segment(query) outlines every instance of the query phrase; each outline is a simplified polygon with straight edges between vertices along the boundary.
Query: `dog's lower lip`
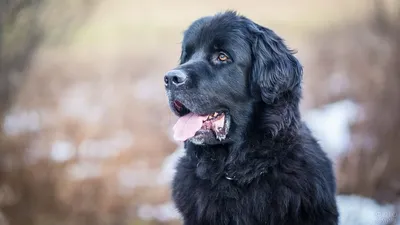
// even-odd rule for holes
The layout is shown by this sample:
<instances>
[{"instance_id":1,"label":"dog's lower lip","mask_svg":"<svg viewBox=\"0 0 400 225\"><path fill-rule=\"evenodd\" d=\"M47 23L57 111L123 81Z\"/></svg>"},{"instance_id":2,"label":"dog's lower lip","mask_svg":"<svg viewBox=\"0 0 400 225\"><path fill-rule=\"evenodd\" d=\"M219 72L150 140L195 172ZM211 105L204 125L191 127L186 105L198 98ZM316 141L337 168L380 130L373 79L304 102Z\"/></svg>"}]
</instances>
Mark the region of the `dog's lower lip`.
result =
<instances>
[{"instance_id":1,"label":"dog's lower lip","mask_svg":"<svg viewBox=\"0 0 400 225\"><path fill-rule=\"evenodd\" d=\"M180 102L176 100L173 102L174 107L178 110L176 111L178 111L182 110L183 104Z\"/></svg>"},{"instance_id":2,"label":"dog's lower lip","mask_svg":"<svg viewBox=\"0 0 400 225\"><path fill-rule=\"evenodd\" d=\"M180 117L185 115L191 112L192 111L188 109L181 101L177 100L173 100L171 104L172 111L174 111L177 115L178 116Z\"/></svg>"}]
</instances>

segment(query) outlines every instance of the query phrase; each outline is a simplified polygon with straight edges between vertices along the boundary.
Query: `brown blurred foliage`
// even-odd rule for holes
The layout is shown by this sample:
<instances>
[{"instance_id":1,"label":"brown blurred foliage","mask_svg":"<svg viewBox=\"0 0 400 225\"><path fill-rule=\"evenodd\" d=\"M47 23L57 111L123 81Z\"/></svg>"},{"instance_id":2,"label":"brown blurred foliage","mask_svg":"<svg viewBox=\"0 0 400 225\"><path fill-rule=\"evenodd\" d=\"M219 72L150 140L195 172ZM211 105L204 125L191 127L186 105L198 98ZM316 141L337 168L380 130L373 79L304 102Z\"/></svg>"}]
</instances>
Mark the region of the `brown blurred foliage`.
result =
<instances>
[{"instance_id":1,"label":"brown blurred foliage","mask_svg":"<svg viewBox=\"0 0 400 225\"><path fill-rule=\"evenodd\" d=\"M17 84L12 80L21 80L24 76L24 71L32 56L39 45L41 37L41 33L37 26L37 18L36 14L40 3L39 1L1 1L0 6L0 106L1 126L3 123L4 114L7 110L17 89ZM35 194L31 192L36 189L37 182L32 182L31 173L25 167L23 158L24 156L23 148L26 147L24 142L13 142L6 139L3 134L0 134L0 160L1 164L0 177L1 196L0 200L1 214L5 213L4 220L9 220L6 218L12 218L12 223L21 224L31 224L33 213L24 213L27 217L18 215L19 212L30 212L34 208L23 201L29 198L34 198ZM25 13L26 21L19 21L19 14ZM49 199L44 198L40 201L49 202ZM13 35L7 36L6 33L17 33ZM9 43L19 39L16 43ZM16 27L21 28L18 32ZM9 174L12 169L13 174ZM51 197L51 188L49 192Z\"/></svg>"},{"instance_id":2,"label":"brown blurred foliage","mask_svg":"<svg viewBox=\"0 0 400 225\"><path fill-rule=\"evenodd\" d=\"M1 224L61 224L60 220L67 224L102 224L98 221L109 223L103 218L106 213L102 203L107 196L107 190L105 190L104 180L98 179L89 179L81 183L79 189L72 189L69 194L68 186L64 184L66 164L56 164L45 157L32 164L28 158L27 148L30 140L35 137L35 133L25 134L14 139L6 137L0 132L0 208ZM90 14L91 2L74 1L75 5L70 3L58 3L58 7L51 7L55 2L47 2L39 0L27 0L13 1L1 0L0 5L0 112L2 128L5 113L10 110L12 103L18 96L20 87L24 85L32 59L37 52L44 39L49 37L43 35L46 29L58 30L53 27L58 26L63 36L58 37L58 41L78 27ZM49 13L55 13L59 15L51 23L41 17ZM69 6L80 8L84 12L73 10L74 14L70 14ZM65 195L69 195L67 201L61 198ZM118 203L110 207L119 208Z\"/></svg>"},{"instance_id":3,"label":"brown blurred foliage","mask_svg":"<svg viewBox=\"0 0 400 225\"><path fill-rule=\"evenodd\" d=\"M0 103L0 112L4 111L8 106L11 100L13 94L17 88L15 82L10 81L13 79L16 80L20 80L23 72L22 70L25 68L38 46L39 46L42 34L40 29L38 26L38 17L37 15L40 4L40 0L26 1L12 1L2 0L0 3L0 63L0 94L1 98ZM24 14L25 19L21 20L20 14Z\"/></svg>"},{"instance_id":4,"label":"brown blurred foliage","mask_svg":"<svg viewBox=\"0 0 400 225\"><path fill-rule=\"evenodd\" d=\"M309 86L312 91L319 95L313 95L314 107L346 98L355 101L361 108L357 120L351 127L351 145L349 153L343 156L337 164L337 172L339 192L345 194L352 193L374 198L382 202L396 203L400 197L400 90L400 3L390 11L382 1L375 1L375 12L365 20L356 22L324 31L313 40L313 47L315 51L313 55Z\"/></svg>"}]
</instances>

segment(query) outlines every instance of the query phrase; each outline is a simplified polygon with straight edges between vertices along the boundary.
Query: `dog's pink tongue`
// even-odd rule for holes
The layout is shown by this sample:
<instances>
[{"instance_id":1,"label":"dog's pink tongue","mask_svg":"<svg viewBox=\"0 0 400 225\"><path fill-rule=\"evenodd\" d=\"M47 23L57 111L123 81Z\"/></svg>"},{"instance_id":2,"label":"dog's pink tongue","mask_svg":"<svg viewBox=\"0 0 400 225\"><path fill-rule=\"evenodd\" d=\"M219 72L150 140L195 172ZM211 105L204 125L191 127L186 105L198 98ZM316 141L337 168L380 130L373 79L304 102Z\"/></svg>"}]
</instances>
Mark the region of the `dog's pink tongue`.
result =
<instances>
[{"instance_id":1,"label":"dog's pink tongue","mask_svg":"<svg viewBox=\"0 0 400 225\"><path fill-rule=\"evenodd\" d=\"M184 141L194 136L197 131L202 127L203 121L208 117L206 116L200 116L193 113L189 113L189 114L179 118L173 128L174 134L174 139L178 141Z\"/></svg>"}]
</instances>

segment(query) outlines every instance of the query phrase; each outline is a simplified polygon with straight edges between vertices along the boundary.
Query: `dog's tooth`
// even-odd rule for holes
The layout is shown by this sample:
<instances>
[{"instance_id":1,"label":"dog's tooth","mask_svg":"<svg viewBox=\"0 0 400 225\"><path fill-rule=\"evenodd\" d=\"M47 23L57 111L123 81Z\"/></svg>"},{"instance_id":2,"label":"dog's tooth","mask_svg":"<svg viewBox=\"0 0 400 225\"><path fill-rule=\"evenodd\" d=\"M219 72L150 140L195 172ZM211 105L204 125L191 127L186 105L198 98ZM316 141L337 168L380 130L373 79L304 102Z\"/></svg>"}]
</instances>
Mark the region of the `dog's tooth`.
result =
<instances>
[{"instance_id":1,"label":"dog's tooth","mask_svg":"<svg viewBox=\"0 0 400 225\"><path fill-rule=\"evenodd\" d=\"M216 111L213 116L214 117L218 116L218 113Z\"/></svg>"}]
</instances>

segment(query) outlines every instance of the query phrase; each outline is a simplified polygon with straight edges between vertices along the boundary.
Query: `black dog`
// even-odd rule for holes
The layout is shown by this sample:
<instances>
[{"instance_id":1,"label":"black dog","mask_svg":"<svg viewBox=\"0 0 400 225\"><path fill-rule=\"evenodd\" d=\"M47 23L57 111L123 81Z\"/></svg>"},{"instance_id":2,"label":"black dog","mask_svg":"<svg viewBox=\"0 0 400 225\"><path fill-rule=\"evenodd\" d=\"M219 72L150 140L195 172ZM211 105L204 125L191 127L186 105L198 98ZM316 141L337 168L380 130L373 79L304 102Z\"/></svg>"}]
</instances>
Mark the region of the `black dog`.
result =
<instances>
[{"instance_id":1,"label":"black dog","mask_svg":"<svg viewBox=\"0 0 400 225\"><path fill-rule=\"evenodd\" d=\"M177 68L168 72L164 78L171 109L179 118L174 128L176 140L185 141L186 155L180 159L174 179L172 195L178 210L183 215L184 225L338 225L338 214L335 196L336 188L334 175L331 163L301 119L299 111L299 102L301 98L302 66L280 38L272 31L253 22L247 18L229 11L210 17L204 17L194 22L184 33L180 63Z\"/></svg>"}]
</instances>

